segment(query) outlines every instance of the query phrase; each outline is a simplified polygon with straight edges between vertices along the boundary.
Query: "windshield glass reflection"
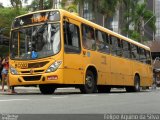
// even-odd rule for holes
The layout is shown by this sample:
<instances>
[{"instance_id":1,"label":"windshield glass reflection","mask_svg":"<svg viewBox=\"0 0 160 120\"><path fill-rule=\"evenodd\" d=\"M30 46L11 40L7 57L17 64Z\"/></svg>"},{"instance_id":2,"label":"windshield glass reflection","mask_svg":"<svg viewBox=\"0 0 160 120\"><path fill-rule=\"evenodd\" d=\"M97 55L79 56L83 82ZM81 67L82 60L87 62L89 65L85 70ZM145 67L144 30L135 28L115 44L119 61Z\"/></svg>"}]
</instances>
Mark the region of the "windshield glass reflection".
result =
<instances>
[{"instance_id":1,"label":"windshield glass reflection","mask_svg":"<svg viewBox=\"0 0 160 120\"><path fill-rule=\"evenodd\" d=\"M45 24L43 24L39 26L35 26L26 28L22 28L18 30L13 31L12 33L11 46L10 45L11 53L11 59L19 59L23 60L28 59L36 59L46 57L57 54L60 50L60 27L59 23L53 24L43 23ZM19 51L18 49L19 46ZM19 44L18 42L19 40Z\"/></svg>"}]
</instances>

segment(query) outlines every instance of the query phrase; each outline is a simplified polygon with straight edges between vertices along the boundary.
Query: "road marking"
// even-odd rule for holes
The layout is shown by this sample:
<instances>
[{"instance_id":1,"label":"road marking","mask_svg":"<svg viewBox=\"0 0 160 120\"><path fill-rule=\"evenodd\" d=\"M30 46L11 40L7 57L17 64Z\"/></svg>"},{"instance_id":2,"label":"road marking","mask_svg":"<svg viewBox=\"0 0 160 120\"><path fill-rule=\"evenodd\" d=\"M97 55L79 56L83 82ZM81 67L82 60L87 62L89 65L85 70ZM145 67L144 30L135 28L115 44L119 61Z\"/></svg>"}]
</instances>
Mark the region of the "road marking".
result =
<instances>
[{"instance_id":1,"label":"road marking","mask_svg":"<svg viewBox=\"0 0 160 120\"><path fill-rule=\"evenodd\" d=\"M9 99L5 100L0 100L0 102L4 102L15 101L22 101L31 100L29 99Z\"/></svg>"},{"instance_id":2,"label":"road marking","mask_svg":"<svg viewBox=\"0 0 160 120\"><path fill-rule=\"evenodd\" d=\"M83 95L81 96L88 97L97 97L99 95Z\"/></svg>"},{"instance_id":3,"label":"road marking","mask_svg":"<svg viewBox=\"0 0 160 120\"><path fill-rule=\"evenodd\" d=\"M65 98L69 96L57 97L56 96L54 97L50 97L53 98L57 99L58 98L58 99L61 98Z\"/></svg>"},{"instance_id":4,"label":"road marking","mask_svg":"<svg viewBox=\"0 0 160 120\"><path fill-rule=\"evenodd\" d=\"M114 95L112 96L117 95L122 95L120 94L112 93L114 94L106 94L108 95L112 95L110 96Z\"/></svg>"}]
</instances>

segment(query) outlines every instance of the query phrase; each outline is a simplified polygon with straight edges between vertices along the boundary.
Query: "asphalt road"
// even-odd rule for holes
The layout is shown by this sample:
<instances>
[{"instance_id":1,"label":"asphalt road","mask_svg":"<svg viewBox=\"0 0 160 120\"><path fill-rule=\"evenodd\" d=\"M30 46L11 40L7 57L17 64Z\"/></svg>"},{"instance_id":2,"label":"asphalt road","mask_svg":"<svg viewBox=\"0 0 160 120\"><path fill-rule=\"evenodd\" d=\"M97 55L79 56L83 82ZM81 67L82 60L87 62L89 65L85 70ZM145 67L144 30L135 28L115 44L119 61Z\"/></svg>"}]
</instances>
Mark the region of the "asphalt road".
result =
<instances>
[{"instance_id":1,"label":"asphalt road","mask_svg":"<svg viewBox=\"0 0 160 120\"><path fill-rule=\"evenodd\" d=\"M35 88L16 88L17 94L13 95L9 95L7 92L5 93L0 92L0 113L3 114L86 114L99 114L103 115L108 114L138 114L136 113L147 114L145 113L151 114L160 113L160 89L143 91L138 93L126 93L124 90L120 89L112 89L111 93L101 94L96 93L94 94L82 94L76 89L71 88L65 89L60 89L56 90L56 93L52 95L41 95L39 89Z\"/></svg>"}]
</instances>

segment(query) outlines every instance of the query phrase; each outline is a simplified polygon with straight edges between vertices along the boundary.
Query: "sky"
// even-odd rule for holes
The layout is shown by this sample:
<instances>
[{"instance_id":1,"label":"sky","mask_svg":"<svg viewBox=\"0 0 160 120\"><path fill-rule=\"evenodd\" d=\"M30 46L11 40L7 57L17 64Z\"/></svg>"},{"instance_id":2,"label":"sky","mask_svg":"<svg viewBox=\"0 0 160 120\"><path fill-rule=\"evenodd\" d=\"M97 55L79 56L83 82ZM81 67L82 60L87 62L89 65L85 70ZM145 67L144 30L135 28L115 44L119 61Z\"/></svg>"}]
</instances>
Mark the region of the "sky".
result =
<instances>
[{"instance_id":1,"label":"sky","mask_svg":"<svg viewBox=\"0 0 160 120\"><path fill-rule=\"evenodd\" d=\"M11 0L0 0L0 3L2 3L4 7L10 7L11 6L10 1ZM32 1L33 0L28 0L28 4L30 4ZM25 5L27 4L23 4L23 6Z\"/></svg>"}]
</instances>

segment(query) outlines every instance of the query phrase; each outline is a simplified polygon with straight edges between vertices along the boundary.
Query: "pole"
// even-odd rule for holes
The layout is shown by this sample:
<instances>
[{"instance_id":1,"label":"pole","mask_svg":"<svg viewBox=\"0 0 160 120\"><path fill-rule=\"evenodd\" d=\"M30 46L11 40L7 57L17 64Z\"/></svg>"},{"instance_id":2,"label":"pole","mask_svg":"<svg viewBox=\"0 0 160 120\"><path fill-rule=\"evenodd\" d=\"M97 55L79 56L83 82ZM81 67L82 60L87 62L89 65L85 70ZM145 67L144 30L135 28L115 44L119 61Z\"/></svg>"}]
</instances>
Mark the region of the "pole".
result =
<instances>
[{"instance_id":1,"label":"pole","mask_svg":"<svg viewBox=\"0 0 160 120\"><path fill-rule=\"evenodd\" d=\"M154 17L156 16L154 15L149 19L148 20L146 23L144 23L143 27Z\"/></svg>"}]
</instances>

